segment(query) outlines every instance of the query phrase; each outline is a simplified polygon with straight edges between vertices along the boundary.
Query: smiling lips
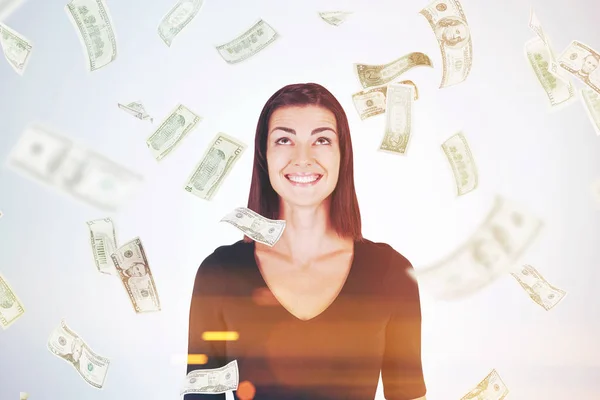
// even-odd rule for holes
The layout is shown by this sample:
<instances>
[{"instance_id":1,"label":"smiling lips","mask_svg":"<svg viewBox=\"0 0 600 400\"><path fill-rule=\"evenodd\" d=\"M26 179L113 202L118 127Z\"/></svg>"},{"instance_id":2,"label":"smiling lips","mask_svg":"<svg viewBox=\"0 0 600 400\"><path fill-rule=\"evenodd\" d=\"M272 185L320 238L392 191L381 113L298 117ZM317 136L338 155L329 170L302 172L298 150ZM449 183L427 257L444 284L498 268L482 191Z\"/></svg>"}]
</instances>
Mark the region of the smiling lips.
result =
<instances>
[{"instance_id":1,"label":"smiling lips","mask_svg":"<svg viewBox=\"0 0 600 400\"><path fill-rule=\"evenodd\" d=\"M285 177L290 181L295 184L309 184L317 182L324 175L313 173L297 173L295 174L286 174Z\"/></svg>"}]
</instances>

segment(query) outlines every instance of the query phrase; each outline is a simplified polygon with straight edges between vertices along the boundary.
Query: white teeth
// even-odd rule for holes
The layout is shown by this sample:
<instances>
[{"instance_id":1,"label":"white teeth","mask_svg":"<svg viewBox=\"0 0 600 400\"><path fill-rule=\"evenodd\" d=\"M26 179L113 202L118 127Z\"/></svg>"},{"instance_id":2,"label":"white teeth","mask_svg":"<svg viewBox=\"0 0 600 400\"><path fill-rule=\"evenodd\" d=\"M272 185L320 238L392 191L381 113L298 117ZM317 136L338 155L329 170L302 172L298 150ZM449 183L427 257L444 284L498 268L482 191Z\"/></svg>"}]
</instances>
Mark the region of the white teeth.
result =
<instances>
[{"instance_id":1,"label":"white teeth","mask_svg":"<svg viewBox=\"0 0 600 400\"><path fill-rule=\"evenodd\" d=\"M301 183L309 183L315 181L320 177L319 175L305 176L302 177L298 176L292 176L288 175L287 178L292 181L294 182Z\"/></svg>"}]
</instances>

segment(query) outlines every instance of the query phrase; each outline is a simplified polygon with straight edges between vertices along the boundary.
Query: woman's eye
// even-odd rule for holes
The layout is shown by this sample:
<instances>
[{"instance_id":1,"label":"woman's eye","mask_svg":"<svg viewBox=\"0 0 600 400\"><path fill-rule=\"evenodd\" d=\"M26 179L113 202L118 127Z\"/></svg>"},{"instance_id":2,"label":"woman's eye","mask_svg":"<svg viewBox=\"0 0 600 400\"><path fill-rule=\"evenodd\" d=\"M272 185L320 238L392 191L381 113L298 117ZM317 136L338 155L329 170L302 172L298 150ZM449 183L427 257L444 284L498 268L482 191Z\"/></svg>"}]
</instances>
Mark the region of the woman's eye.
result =
<instances>
[{"instance_id":1,"label":"woman's eye","mask_svg":"<svg viewBox=\"0 0 600 400\"><path fill-rule=\"evenodd\" d=\"M323 140L325 141L324 144L330 144L331 142L332 141L328 138L324 137L320 137L317 141L317 142Z\"/></svg>"},{"instance_id":2,"label":"woman's eye","mask_svg":"<svg viewBox=\"0 0 600 400\"><path fill-rule=\"evenodd\" d=\"M278 144L282 144L281 141L284 140L286 141L289 140L287 137L283 137L279 139L274 143Z\"/></svg>"}]
</instances>

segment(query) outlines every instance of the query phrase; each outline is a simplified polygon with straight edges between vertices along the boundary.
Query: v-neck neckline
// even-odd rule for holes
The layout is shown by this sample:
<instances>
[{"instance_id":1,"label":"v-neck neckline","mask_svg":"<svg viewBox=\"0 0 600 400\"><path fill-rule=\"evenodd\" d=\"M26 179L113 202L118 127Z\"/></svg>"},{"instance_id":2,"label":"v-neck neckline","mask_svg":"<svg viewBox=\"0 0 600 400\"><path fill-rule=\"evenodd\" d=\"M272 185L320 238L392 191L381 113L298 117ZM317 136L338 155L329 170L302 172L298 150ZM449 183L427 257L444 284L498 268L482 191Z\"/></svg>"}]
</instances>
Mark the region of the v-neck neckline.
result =
<instances>
[{"instance_id":1,"label":"v-neck neckline","mask_svg":"<svg viewBox=\"0 0 600 400\"><path fill-rule=\"evenodd\" d=\"M264 277L258 262L255 251L255 241L251 242L248 247L251 254L251 260L253 269L258 275L261 286L265 287L271 294L277 303L277 306L287 315L297 322L302 323L310 323L320 318L334 307L340 300L340 298L348 288L351 282L357 259L357 255L360 244L358 241L354 240L353 245L352 258L350 266L343 283L332 301L318 314L306 320L300 318L293 314L280 300L274 293Z\"/></svg>"}]
</instances>

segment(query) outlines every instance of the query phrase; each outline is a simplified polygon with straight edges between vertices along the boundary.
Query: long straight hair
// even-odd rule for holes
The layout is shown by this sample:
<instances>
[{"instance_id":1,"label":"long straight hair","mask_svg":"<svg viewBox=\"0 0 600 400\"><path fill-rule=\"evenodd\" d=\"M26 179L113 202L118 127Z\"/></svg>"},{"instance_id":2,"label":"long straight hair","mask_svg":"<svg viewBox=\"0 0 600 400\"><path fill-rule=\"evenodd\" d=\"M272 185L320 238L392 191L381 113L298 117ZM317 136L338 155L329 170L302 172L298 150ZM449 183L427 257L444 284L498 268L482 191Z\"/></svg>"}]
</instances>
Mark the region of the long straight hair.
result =
<instances>
[{"instance_id":1,"label":"long straight hair","mask_svg":"<svg viewBox=\"0 0 600 400\"><path fill-rule=\"evenodd\" d=\"M326 108L334 114L336 121L340 152L340 167L337 184L331 195L330 209L329 216L331 225L339 236L345 238L351 237L356 241L363 241L360 212L354 184L353 161L353 153L349 126L346 114L338 100L324 87L315 83L301 83L288 85L280 89L271 96L263 108L256 127L253 171L248 201L248 208L269 219L279 219L279 196L270 183L266 156L267 148L268 124L272 113L280 107L291 106L318 106ZM253 242L251 238L244 234L243 242Z\"/></svg>"}]
</instances>

